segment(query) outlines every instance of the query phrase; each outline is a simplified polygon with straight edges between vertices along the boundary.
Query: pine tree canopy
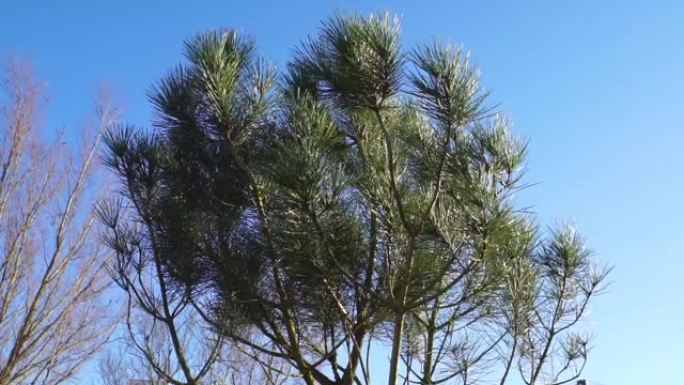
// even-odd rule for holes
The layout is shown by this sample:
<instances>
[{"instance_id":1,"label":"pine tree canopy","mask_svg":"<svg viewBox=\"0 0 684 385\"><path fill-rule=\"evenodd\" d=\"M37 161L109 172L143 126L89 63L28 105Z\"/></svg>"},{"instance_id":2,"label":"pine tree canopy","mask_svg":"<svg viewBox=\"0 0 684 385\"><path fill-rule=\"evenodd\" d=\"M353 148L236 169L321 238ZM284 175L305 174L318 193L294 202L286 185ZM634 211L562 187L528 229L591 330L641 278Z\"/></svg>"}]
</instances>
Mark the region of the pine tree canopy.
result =
<instances>
[{"instance_id":1,"label":"pine tree canopy","mask_svg":"<svg viewBox=\"0 0 684 385\"><path fill-rule=\"evenodd\" d=\"M369 352L374 343L389 347L389 385L406 376L421 385L473 380L494 370L505 383L510 368L529 384L565 380L580 372L588 351L587 337L571 328L580 322L590 298L602 290L608 269L596 265L581 236L569 225L541 232L528 212L515 206L514 193L521 188L527 143L511 134L508 123L480 85L478 72L466 52L459 46L430 43L406 50L400 43L398 19L388 15L346 16L327 18L316 35L302 42L282 74L257 55L253 39L230 29L202 33L185 44L185 62L159 81L149 95L157 114L153 131L127 126L112 128L107 137L107 163L122 179L121 197L101 207L102 219L109 227L106 243L118 253L115 269L124 273L132 264L160 260L167 282L178 296L187 296L217 331L258 359L272 357L288 363L306 384L369 384Z\"/></svg>"}]
</instances>

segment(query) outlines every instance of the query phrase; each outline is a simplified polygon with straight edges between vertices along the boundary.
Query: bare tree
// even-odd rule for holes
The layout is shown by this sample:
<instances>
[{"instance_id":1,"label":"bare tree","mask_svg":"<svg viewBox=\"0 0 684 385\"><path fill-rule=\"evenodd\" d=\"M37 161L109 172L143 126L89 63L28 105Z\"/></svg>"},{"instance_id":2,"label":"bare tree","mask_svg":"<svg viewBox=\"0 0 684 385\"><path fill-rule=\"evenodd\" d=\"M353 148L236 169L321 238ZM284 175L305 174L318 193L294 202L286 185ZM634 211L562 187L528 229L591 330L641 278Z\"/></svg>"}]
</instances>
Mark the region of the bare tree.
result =
<instances>
[{"instance_id":1,"label":"bare tree","mask_svg":"<svg viewBox=\"0 0 684 385\"><path fill-rule=\"evenodd\" d=\"M127 385L134 379L151 384L169 384L168 377L182 375L177 365L171 339L162 329L158 328L147 336L150 349L154 354L154 361L149 360L136 344L140 336L136 335L135 340L127 336L121 338L100 355L98 368L101 385ZM197 378L197 383L209 385L237 385L248 384L271 385L284 385L290 383L295 376L290 368L281 360L276 360L271 357L254 358L255 352L240 351L237 346L226 343L215 354L214 361L203 376ZM199 344L191 345L184 339L185 347L184 353L191 359L195 357L206 357L207 352ZM136 317L136 321L131 323L132 327L147 324L145 330L149 330L152 319ZM190 329L187 324L183 329Z\"/></svg>"},{"instance_id":2,"label":"bare tree","mask_svg":"<svg viewBox=\"0 0 684 385\"><path fill-rule=\"evenodd\" d=\"M34 81L26 65L15 63L6 68L4 83L7 95L0 123L0 385L31 384L60 384L73 377L81 366L99 350L108 338L112 318L107 316L103 295L107 286L104 264L108 253L95 242L94 198L98 194L92 168L100 133L87 128L80 137L84 139L80 150L75 150L62 134L49 141L41 131L38 118L43 99L41 87ZM112 117L106 104L99 104L97 112L100 127L109 123Z\"/></svg>"},{"instance_id":3,"label":"bare tree","mask_svg":"<svg viewBox=\"0 0 684 385\"><path fill-rule=\"evenodd\" d=\"M98 370L101 382L102 385L126 385L132 377L131 369L126 359L127 355L124 349L114 349L104 351L99 360L98 365Z\"/></svg>"}]
</instances>

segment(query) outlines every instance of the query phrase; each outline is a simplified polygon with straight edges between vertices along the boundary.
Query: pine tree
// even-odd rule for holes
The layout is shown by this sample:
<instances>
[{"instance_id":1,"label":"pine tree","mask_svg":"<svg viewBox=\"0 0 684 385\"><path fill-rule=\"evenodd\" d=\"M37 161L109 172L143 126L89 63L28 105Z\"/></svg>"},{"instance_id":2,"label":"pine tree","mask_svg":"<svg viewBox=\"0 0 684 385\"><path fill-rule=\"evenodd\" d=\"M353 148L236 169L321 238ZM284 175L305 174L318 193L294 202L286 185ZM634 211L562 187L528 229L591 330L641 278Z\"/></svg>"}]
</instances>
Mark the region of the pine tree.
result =
<instances>
[{"instance_id":1,"label":"pine tree","mask_svg":"<svg viewBox=\"0 0 684 385\"><path fill-rule=\"evenodd\" d=\"M187 64L175 68L150 93L158 117L153 132L123 126L110 132L108 163L121 176L124 186L121 204L129 213L111 212L105 220L111 227L109 242L125 264L141 247L163 263L165 278L180 295L185 295L217 332L252 353L254 359L278 358L294 369L305 384L370 384L369 359L371 346L386 343L390 348L389 385L404 377L420 384L455 382L472 383L499 363L500 384L507 382L511 368L517 367L526 384L574 379L586 358L588 340L571 332L584 313L588 301L602 289L607 269L596 267L580 236L571 228L559 227L545 240L529 214L515 207L512 196L520 188L526 143L509 134L508 121L492 106L467 53L457 46L430 43L406 52L400 48L398 20L388 15L331 17L318 34L302 43L282 76L256 55L254 41L232 30L202 33L185 45Z\"/></svg>"}]
</instances>

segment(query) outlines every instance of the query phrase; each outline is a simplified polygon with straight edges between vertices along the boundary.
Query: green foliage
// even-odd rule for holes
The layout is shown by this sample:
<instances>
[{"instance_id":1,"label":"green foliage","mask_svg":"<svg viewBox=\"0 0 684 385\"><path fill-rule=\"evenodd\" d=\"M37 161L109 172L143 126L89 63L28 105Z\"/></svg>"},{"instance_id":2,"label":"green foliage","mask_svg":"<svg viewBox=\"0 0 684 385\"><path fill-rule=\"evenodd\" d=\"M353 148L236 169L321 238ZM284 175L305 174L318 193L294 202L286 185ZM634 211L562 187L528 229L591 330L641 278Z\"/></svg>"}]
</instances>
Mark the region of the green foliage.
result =
<instances>
[{"instance_id":1,"label":"green foliage","mask_svg":"<svg viewBox=\"0 0 684 385\"><path fill-rule=\"evenodd\" d=\"M388 15L365 18L356 15L332 17L298 50L278 84L272 69L256 56L253 41L231 30L205 33L186 43L187 64L172 71L149 95L158 113L155 130L144 135L127 128L113 131L107 139L109 163L122 177L125 198L134 208L132 216L144 226L123 244L142 240L164 263L170 285L198 296L215 326L237 343L287 361L307 383L346 384L370 379L361 349L393 329L394 358L402 355L409 369L417 359L423 371L408 371L424 383L465 375L485 357L501 353L502 344L512 347L510 357L525 357L534 371L548 363L530 352L555 342L558 321L574 312L580 318L584 309L562 307L580 298L588 299L600 289L606 272L594 272L588 253L576 233L561 228L545 242L527 214L515 208L512 197L520 185L527 143L510 135L507 120L494 113L467 54L452 45L426 44L406 54L400 49L398 21ZM563 344L571 362L582 356L577 338ZM533 317L556 305L568 311L562 314L552 311L548 320ZM480 345L459 336L468 334L482 336ZM112 229L123 224L109 220ZM124 254L129 247L115 245Z\"/></svg>"}]
</instances>

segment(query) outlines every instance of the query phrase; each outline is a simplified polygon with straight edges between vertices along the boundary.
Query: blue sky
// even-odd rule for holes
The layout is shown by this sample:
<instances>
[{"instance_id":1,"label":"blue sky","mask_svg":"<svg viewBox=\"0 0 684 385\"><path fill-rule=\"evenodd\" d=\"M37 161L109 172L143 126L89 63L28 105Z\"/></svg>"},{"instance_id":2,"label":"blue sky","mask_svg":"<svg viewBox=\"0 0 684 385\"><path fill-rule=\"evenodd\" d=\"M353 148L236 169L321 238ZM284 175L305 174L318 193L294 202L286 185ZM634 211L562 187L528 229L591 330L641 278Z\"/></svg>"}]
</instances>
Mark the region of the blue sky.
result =
<instances>
[{"instance_id":1,"label":"blue sky","mask_svg":"<svg viewBox=\"0 0 684 385\"><path fill-rule=\"evenodd\" d=\"M40 77L47 80L52 102L46 122L55 129L73 123L88 112L96 86L104 81L110 84L125 110L125 119L138 124L149 123L150 111L145 95L151 84L181 59L182 40L203 29L233 26L255 36L261 53L281 66L300 40L317 30L321 19L336 11L360 11L387 10L402 16L404 47L435 37L464 44L482 70L484 86L493 92L492 99L512 118L514 132L531 140L526 182L539 183L520 195L519 204L535 208L543 225L570 219L583 231L598 257L614 266L611 291L594 303L590 317L597 340L585 377L604 385L676 383L684 337L684 328L680 327L684 313L684 222L684 205L680 202L684 186L684 130L681 123L684 106L684 4L676 1L581 0L569 1L339 1L251 1L242 3L225 1L60 1L6 0L0 9L0 59L16 55L31 58Z\"/></svg>"}]
</instances>

